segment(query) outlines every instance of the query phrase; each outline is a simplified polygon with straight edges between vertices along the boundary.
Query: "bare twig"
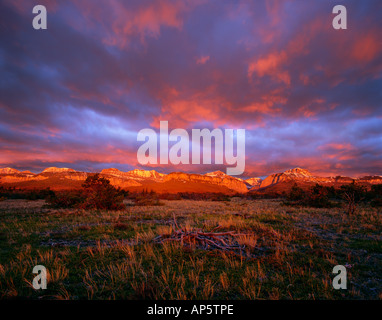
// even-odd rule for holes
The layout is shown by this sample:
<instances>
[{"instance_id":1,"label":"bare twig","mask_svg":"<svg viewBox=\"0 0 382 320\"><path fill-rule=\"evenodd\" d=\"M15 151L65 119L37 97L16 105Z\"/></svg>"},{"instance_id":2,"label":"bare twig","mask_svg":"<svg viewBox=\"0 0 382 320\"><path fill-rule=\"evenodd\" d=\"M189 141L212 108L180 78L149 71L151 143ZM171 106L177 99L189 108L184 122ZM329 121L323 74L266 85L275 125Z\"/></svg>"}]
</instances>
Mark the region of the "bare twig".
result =
<instances>
[{"instance_id":1,"label":"bare twig","mask_svg":"<svg viewBox=\"0 0 382 320\"><path fill-rule=\"evenodd\" d=\"M191 245L198 246L204 249L212 248L226 252L230 251L241 256L245 251L246 245L240 245L237 241L235 237L240 236L248 236L248 234L235 233L235 231L219 232L204 232L199 229L189 230L186 228L181 229L177 223L174 215L174 222L173 226L174 226L172 234L168 235L160 235L154 238L153 241L158 243L171 242L179 242L182 246ZM216 230L221 227L218 226L211 230Z\"/></svg>"}]
</instances>

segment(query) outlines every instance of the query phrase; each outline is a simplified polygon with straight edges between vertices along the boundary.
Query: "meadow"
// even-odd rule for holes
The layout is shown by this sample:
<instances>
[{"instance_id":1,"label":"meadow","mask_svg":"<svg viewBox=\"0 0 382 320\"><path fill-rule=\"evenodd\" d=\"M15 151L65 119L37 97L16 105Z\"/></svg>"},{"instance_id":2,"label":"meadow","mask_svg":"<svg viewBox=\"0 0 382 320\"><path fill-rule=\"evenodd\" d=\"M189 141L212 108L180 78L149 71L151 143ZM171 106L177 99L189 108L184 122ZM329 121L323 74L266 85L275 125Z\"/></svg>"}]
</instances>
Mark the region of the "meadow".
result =
<instances>
[{"instance_id":1,"label":"meadow","mask_svg":"<svg viewBox=\"0 0 382 320\"><path fill-rule=\"evenodd\" d=\"M346 214L343 207L327 208L313 208L298 206L286 206L281 199L264 199L254 200L231 196L223 201L195 200L162 200L156 205L136 205L132 200L125 200L126 209L115 211L72 209L54 209L47 206L44 200L29 201L20 199L0 201L0 298L5 299L210 299L216 300L235 299L382 299L382 247L381 243L382 225L382 215L380 209L361 205L353 215ZM158 239L174 239L174 234L181 231L187 233L198 232L205 235L220 234L221 243L228 243L219 247L188 240L182 236L182 241L158 241ZM34 275L31 271L35 265L44 265L48 272L48 285L46 290L36 290L31 286ZM332 271L335 265L344 265L347 269L347 290L334 290L332 284L333 276Z\"/></svg>"}]
</instances>

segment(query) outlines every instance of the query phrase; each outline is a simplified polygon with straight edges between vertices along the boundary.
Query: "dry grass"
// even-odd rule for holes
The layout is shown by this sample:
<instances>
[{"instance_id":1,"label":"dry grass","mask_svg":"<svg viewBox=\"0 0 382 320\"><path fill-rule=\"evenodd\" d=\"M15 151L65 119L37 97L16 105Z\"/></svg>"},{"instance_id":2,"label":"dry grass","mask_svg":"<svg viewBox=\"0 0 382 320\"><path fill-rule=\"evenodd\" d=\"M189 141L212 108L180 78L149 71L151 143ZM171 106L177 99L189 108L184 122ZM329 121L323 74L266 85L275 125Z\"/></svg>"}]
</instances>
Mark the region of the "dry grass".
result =
<instances>
[{"instance_id":1,"label":"dry grass","mask_svg":"<svg viewBox=\"0 0 382 320\"><path fill-rule=\"evenodd\" d=\"M381 247L382 222L381 213L376 209L365 207L353 216L346 216L341 208L325 209L316 209L282 206L280 201L272 200L257 201L232 198L230 202L177 200L164 202L164 206L133 206L123 211L52 210L44 208L42 201L0 201L0 297L7 299L18 297L54 299L302 299L381 299L382 252ZM241 252L232 252L202 245L185 245L185 241L152 241L156 239L175 238L174 230L200 234L224 247L219 239L228 242L228 235L239 247L244 248ZM342 292L332 289L332 268L338 264L348 265L349 289ZM31 286L33 278L32 269L37 264L43 264L48 269L48 291L36 291ZM219 237L215 233L227 233Z\"/></svg>"}]
</instances>

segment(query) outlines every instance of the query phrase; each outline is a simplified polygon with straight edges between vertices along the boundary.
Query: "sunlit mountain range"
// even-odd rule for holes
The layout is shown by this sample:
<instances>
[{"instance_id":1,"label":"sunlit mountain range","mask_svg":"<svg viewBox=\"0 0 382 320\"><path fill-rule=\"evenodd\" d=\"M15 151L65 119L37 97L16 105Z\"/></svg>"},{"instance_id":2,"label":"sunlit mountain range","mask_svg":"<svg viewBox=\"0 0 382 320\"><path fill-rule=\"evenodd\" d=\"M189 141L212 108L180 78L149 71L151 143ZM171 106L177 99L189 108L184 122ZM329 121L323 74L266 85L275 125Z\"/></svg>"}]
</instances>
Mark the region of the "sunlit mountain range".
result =
<instances>
[{"instance_id":1,"label":"sunlit mountain range","mask_svg":"<svg viewBox=\"0 0 382 320\"><path fill-rule=\"evenodd\" d=\"M367 176L360 178L356 178L340 176L324 177L313 175L307 170L300 168L291 169L284 172L272 174L264 179L257 177L242 179L230 176L220 171L216 171L204 174L197 174L178 172L167 174L160 173L154 170L144 170L136 169L126 172L113 168L102 170L99 174L110 181L114 186L133 191L151 190L162 193L195 192L199 193L210 192L219 192L228 194L254 192L280 192L288 190L295 184L304 187L320 184L330 186L338 186L354 182L368 186L382 183L382 176ZM56 190L78 189L86 178L94 173L77 171L69 168L62 168L50 167L38 174L28 171L21 171L11 168L0 168L0 184L4 187L14 187L22 189L34 189L49 188Z\"/></svg>"}]
</instances>

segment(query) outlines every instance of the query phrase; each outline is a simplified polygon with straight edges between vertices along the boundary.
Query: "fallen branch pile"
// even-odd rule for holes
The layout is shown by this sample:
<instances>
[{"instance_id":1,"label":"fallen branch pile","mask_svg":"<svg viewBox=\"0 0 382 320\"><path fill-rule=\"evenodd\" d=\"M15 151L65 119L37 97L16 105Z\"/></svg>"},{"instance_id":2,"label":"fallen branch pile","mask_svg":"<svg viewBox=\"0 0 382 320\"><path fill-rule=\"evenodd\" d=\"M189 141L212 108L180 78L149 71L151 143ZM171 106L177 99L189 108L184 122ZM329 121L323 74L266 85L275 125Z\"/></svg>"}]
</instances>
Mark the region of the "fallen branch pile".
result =
<instances>
[{"instance_id":1,"label":"fallen branch pile","mask_svg":"<svg viewBox=\"0 0 382 320\"><path fill-rule=\"evenodd\" d=\"M241 236L245 236L245 234L234 233L236 231L220 232L215 231L221 227L219 226L215 228L209 232L205 232L199 229L189 230L185 228L182 229L178 226L174 216L173 231L171 234L163 235L159 235L152 240L158 243L173 242L177 242L184 246L194 246L206 250L211 249L215 249L227 252L232 252L241 255L245 255L246 247L245 245L240 245L236 239L236 237Z\"/></svg>"}]
</instances>

